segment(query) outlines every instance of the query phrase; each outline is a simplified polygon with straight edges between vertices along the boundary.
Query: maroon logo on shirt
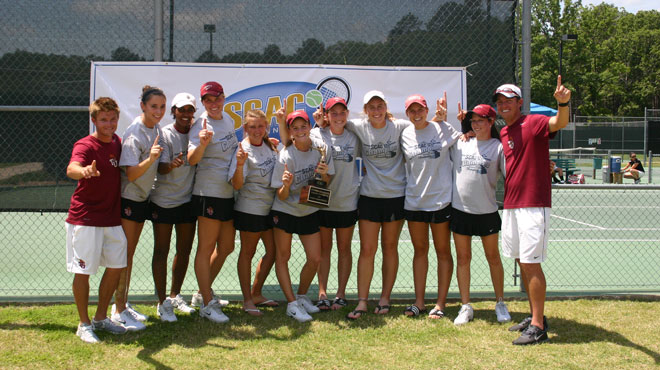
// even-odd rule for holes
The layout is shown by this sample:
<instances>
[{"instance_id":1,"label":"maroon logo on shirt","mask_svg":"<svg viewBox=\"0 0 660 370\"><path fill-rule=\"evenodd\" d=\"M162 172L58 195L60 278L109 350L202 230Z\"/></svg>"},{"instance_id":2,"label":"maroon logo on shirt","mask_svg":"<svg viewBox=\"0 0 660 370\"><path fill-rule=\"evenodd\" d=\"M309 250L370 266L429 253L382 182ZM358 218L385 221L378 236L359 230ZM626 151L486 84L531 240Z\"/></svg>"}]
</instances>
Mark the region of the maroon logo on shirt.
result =
<instances>
[{"instance_id":1,"label":"maroon logo on shirt","mask_svg":"<svg viewBox=\"0 0 660 370\"><path fill-rule=\"evenodd\" d=\"M212 216L214 212L214 209L213 208L209 206L206 211L209 216Z\"/></svg>"},{"instance_id":2,"label":"maroon logo on shirt","mask_svg":"<svg viewBox=\"0 0 660 370\"><path fill-rule=\"evenodd\" d=\"M510 149L513 149L514 147L514 142L511 140L508 141L508 147L509 145Z\"/></svg>"},{"instance_id":3,"label":"maroon logo on shirt","mask_svg":"<svg viewBox=\"0 0 660 370\"><path fill-rule=\"evenodd\" d=\"M124 214L127 216L131 216L132 212L131 208L130 207L126 207L124 210Z\"/></svg>"},{"instance_id":4,"label":"maroon logo on shirt","mask_svg":"<svg viewBox=\"0 0 660 370\"><path fill-rule=\"evenodd\" d=\"M158 214L155 210L153 213L152 211L152 219L156 219L158 218Z\"/></svg>"},{"instance_id":5,"label":"maroon logo on shirt","mask_svg":"<svg viewBox=\"0 0 660 370\"><path fill-rule=\"evenodd\" d=\"M278 216L273 216L273 222L274 224L278 224L279 218L278 220Z\"/></svg>"},{"instance_id":6,"label":"maroon logo on shirt","mask_svg":"<svg viewBox=\"0 0 660 370\"><path fill-rule=\"evenodd\" d=\"M79 259L78 262L78 264L81 269L85 269L86 268L86 264L84 260Z\"/></svg>"}]
</instances>

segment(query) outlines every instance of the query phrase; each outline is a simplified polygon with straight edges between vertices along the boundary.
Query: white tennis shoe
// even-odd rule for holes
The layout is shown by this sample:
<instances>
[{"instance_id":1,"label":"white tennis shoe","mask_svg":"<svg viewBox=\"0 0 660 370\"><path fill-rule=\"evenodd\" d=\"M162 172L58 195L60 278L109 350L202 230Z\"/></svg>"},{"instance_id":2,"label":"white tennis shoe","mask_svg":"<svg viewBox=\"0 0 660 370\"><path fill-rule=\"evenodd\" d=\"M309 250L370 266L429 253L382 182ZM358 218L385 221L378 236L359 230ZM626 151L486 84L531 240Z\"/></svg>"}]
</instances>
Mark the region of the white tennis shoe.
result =
<instances>
[{"instance_id":1,"label":"white tennis shoe","mask_svg":"<svg viewBox=\"0 0 660 370\"><path fill-rule=\"evenodd\" d=\"M174 306L171 301L169 297L164 300L162 304L159 303L157 309L157 314L163 322L176 322L177 320L176 316L174 313Z\"/></svg>"},{"instance_id":2,"label":"white tennis shoe","mask_svg":"<svg viewBox=\"0 0 660 370\"><path fill-rule=\"evenodd\" d=\"M174 307L176 309L181 312L191 314L195 312L196 310L188 305L180 294L178 294L173 298L169 298L171 303Z\"/></svg>"},{"instance_id":3,"label":"white tennis shoe","mask_svg":"<svg viewBox=\"0 0 660 370\"><path fill-rule=\"evenodd\" d=\"M296 295L297 301L300 307L304 309L308 314L311 314L320 312L320 308L315 305L312 302L306 295Z\"/></svg>"},{"instance_id":4,"label":"white tennis shoe","mask_svg":"<svg viewBox=\"0 0 660 370\"><path fill-rule=\"evenodd\" d=\"M313 320L312 316L310 316L304 308L300 305L298 300L288 303L287 307L286 314L300 322L307 322Z\"/></svg>"},{"instance_id":5,"label":"white tennis shoe","mask_svg":"<svg viewBox=\"0 0 660 370\"><path fill-rule=\"evenodd\" d=\"M467 304L463 304L454 322L455 325L462 325L467 323L473 320L473 318L474 312L472 307L469 303Z\"/></svg>"},{"instance_id":6,"label":"white tennis shoe","mask_svg":"<svg viewBox=\"0 0 660 370\"><path fill-rule=\"evenodd\" d=\"M495 312L497 317L497 321L501 323L507 322L511 321L511 317L509 313L508 308L505 303L501 300L498 300L495 307Z\"/></svg>"},{"instance_id":7,"label":"white tennis shoe","mask_svg":"<svg viewBox=\"0 0 660 370\"><path fill-rule=\"evenodd\" d=\"M209 320L213 322L220 323L225 323L229 321L229 318L224 314L220 305L215 299L214 299L209 302L209 304L201 308L199 312L200 316Z\"/></svg>"},{"instance_id":8,"label":"white tennis shoe","mask_svg":"<svg viewBox=\"0 0 660 370\"><path fill-rule=\"evenodd\" d=\"M202 307L204 306L203 302L204 302L202 294L199 292L193 292L190 306L195 307ZM221 299L219 295L216 295L212 288L211 292L212 294L212 299L217 301L220 306L223 307L227 306L230 303L226 300Z\"/></svg>"},{"instance_id":9,"label":"white tennis shoe","mask_svg":"<svg viewBox=\"0 0 660 370\"><path fill-rule=\"evenodd\" d=\"M99 343L100 341L99 339L94 332L93 326L90 324L88 325L80 323L77 329L76 335L83 341L87 343Z\"/></svg>"}]
</instances>

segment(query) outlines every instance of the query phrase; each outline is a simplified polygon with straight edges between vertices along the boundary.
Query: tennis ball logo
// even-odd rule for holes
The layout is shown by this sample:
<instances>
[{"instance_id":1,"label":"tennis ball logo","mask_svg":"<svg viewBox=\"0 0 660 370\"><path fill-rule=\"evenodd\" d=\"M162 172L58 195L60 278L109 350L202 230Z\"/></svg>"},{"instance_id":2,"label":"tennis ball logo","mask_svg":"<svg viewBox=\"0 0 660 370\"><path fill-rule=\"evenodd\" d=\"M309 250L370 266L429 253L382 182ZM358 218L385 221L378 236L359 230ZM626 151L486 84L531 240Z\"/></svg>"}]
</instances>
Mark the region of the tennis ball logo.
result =
<instances>
[{"instance_id":1,"label":"tennis ball logo","mask_svg":"<svg viewBox=\"0 0 660 370\"><path fill-rule=\"evenodd\" d=\"M318 107L322 104L323 100L323 97L321 92L317 90L309 90L305 95L305 103L310 107L314 108Z\"/></svg>"}]
</instances>

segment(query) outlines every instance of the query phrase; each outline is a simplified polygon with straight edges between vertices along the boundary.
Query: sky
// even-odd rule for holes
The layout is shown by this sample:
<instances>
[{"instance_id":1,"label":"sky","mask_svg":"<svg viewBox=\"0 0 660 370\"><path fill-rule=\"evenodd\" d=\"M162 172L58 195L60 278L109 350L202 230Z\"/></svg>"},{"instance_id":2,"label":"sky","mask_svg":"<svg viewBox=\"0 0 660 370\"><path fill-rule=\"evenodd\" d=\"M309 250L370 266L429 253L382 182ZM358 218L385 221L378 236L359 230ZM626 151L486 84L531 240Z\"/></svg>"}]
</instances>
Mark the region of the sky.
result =
<instances>
[{"instance_id":1,"label":"sky","mask_svg":"<svg viewBox=\"0 0 660 370\"><path fill-rule=\"evenodd\" d=\"M632 13L636 13L641 10L655 10L660 11L660 0L597 0L582 0L582 4L585 6L590 5L597 5L604 2L610 4L612 4L619 8L624 8L627 12Z\"/></svg>"}]
</instances>

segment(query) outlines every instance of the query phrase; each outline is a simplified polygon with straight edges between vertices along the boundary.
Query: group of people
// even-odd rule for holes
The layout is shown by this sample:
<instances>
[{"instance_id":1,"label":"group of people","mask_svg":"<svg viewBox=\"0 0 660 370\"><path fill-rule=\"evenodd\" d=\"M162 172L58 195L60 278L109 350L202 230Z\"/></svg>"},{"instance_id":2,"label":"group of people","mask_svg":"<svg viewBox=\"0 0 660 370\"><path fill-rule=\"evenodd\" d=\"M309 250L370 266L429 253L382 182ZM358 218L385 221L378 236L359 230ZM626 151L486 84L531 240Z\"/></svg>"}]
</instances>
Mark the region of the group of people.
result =
<instances>
[{"instance_id":1,"label":"group of people","mask_svg":"<svg viewBox=\"0 0 660 370\"><path fill-rule=\"evenodd\" d=\"M345 316L354 321L367 314L369 293L379 244L382 256L382 290L373 314L387 314L399 264L397 243L406 220L414 249L413 268L415 300L403 313L411 317L426 315L434 319L443 318L454 265L449 240L453 232L457 259L456 272L462 303L455 325L471 322L474 312L470 303L471 237L481 237L496 296L495 313L500 323L512 320L503 299L503 270L498 248L499 230L503 230L502 254L519 261L532 315L510 329L524 332L513 344L537 343L547 339L547 323L543 314L545 280L540 264L546 257L551 185L537 184L532 180L548 167L548 139L567 124L570 93L562 84L559 76L555 96L560 106L556 117L521 115L522 96L517 85L501 85L492 97L506 125L499 134L494 125L496 111L485 103L465 112L458 104L461 131L446 123L447 95L436 101L435 116L429 121L429 106L423 95L410 95L405 102L406 120L393 118L383 92L372 90L363 97L363 118L350 121L347 101L338 97L328 99L314 114L315 128L306 111L289 111L286 101L276 113L281 142L268 137L270 123L262 110L244 111L243 138L239 143L232 122L223 116L224 89L218 82L203 83L199 96L205 111L195 119L197 104L194 95L180 92L171 100L170 109L174 122L161 128L160 123L167 109L164 91L145 85L141 98L142 114L128 127L122 140L115 134L120 109L112 98L99 98L90 105L90 116L97 130L75 143L66 175L78 181L67 220L67 269L74 274L73 292L80 318L77 334L85 342L98 342L95 329L116 333L144 329L147 317L129 304L128 295L133 258L145 220L152 220L155 235L152 268L158 299L157 314L162 321L176 321L175 311L198 314L216 323L230 320L221 310L226 303L210 288L233 249L236 229L240 234L238 272L245 313L256 316L264 315L258 307L279 305L276 301L264 297L261 291L272 265L287 303L286 314L300 322L312 320L313 313L347 307L346 290L353 263L351 243L356 222L359 226L360 250L357 265L358 305ZM438 295L434 307L428 312L424 302L430 239L437 254ZM293 233L302 241L306 259L294 294L288 264ZM318 208L299 200L310 180L325 183L331 192L328 207ZM193 265L199 288L188 305L180 293L192 250L195 228L199 239ZM106 268L100 284L97 312L91 321L88 315L89 278L101 265ZM338 284L334 300L327 292L334 232L336 242ZM494 192L499 174L506 174L503 222L500 218ZM172 283L168 294L166 287L171 229L176 229L176 253L172 268ZM251 266L260 239L266 249L252 280ZM315 304L306 293L317 275L320 290ZM107 310L114 293L115 301L108 319ZM354 162L361 156L362 169Z\"/></svg>"}]
</instances>

